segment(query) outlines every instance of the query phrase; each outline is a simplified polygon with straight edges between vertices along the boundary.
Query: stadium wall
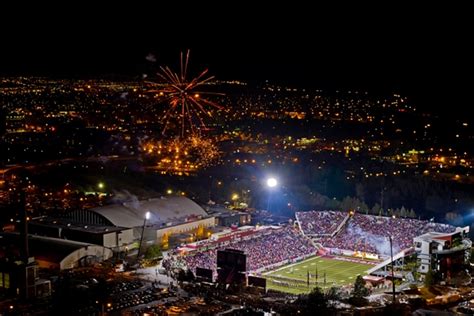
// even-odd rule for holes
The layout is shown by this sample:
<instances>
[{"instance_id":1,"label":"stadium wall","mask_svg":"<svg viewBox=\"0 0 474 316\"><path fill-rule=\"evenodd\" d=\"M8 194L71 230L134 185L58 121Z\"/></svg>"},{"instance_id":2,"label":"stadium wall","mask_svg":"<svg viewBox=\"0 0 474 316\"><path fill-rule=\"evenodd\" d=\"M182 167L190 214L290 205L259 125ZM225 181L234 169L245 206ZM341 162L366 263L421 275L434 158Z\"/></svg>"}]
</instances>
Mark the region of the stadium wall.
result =
<instances>
[{"instance_id":1,"label":"stadium wall","mask_svg":"<svg viewBox=\"0 0 474 316\"><path fill-rule=\"evenodd\" d=\"M197 229L200 225L206 228L215 226L215 217L208 217L210 218L205 218L198 220L177 225L168 227L161 228L156 230L156 239L161 240L165 234L169 236L174 234L178 234L185 233L192 230Z\"/></svg>"}]
</instances>

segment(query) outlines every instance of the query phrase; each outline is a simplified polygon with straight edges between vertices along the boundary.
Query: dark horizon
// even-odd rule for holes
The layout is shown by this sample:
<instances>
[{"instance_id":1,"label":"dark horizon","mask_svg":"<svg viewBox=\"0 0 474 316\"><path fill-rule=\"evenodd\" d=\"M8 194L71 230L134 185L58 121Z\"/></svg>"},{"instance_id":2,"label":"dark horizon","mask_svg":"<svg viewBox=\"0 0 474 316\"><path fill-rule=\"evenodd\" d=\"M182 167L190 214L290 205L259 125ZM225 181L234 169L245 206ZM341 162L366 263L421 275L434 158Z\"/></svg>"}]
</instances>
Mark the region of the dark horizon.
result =
<instances>
[{"instance_id":1,"label":"dark horizon","mask_svg":"<svg viewBox=\"0 0 474 316\"><path fill-rule=\"evenodd\" d=\"M191 48L191 65L196 71L207 68L219 80L269 81L325 89L355 89L377 93L400 93L407 96L418 106L424 109L461 109L470 104L469 85L464 78L470 73L472 50L467 42L468 29L464 20L460 19L448 24L439 22L439 15L422 16L414 12L403 12L402 16L382 14L346 15L335 14L326 16L322 10L314 17L303 9L286 8L277 14L264 11L248 12L235 7L232 13L211 15L208 11L207 15L185 13L181 25L175 26L172 21L167 21L161 14L154 17L149 13L122 12L116 15L102 15L88 12L87 19L83 20L71 13L51 17L39 15L27 20L32 29L15 29L11 25L0 42L4 48L0 53L0 75L34 75L68 77L84 77L116 74L140 78L144 74L150 74L157 65L168 65L175 69L179 64L179 52ZM144 59L150 52L156 56L156 63L151 63Z\"/></svg>"}]
</instances>

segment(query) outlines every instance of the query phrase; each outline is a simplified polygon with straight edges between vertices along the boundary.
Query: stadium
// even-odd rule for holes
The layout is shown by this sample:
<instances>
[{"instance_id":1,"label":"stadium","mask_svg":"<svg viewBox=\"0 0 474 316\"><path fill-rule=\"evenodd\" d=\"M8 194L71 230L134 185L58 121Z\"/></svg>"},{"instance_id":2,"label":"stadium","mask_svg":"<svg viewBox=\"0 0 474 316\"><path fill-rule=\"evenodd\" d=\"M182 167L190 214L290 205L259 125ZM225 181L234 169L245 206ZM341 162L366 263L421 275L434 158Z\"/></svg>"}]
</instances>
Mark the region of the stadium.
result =
<instances>
[{"instance_id":1,"label":"stadium","mask_svg":"<svg viewBox=\"0 0 474 316\"><path fill-rule=\"evenodd\" d=\"M217 274L216 258L218 250L231 249L243 251L246 255L246 274L266 278L266 288L284 292L297 294L308 292L316 286L326 288L334 286L343 287L352 285L357 275L366 275L366 279L379 284L389 275L386 268L391 264L391 249L394 262L414 253L414 239L418 236L432 232L443 234L465 233L466 228L462 229L451 225L416 219L387 217L360 214L355 212L323 211L296 212L295 223L281 226L246 226L213 235L210 239L186 245L169 252L161 265L170 272L179 269L191 270L195 275L198 268L211 270L215 281ZM391 236L392 245L388 237Z\"/></svg>"}]
</instances>

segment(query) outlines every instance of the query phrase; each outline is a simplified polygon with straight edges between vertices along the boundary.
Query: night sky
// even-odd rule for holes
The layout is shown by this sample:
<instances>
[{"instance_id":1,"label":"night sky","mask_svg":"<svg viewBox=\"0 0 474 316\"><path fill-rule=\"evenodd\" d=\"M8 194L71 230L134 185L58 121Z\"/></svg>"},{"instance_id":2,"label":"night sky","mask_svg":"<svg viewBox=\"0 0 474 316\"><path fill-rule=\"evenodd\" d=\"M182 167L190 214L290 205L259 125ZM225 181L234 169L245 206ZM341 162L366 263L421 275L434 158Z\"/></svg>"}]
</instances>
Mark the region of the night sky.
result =
<instances>
[{"instance_id":1,"label":"night sky","mask_svg":"<svg viewBox=\"0 0 474 316\"><path fill-rule=\"evenodd\" d=\"M472 105L472 75L473 71L472 26L467 17L461 16L462 10L451 12L442 7L432 12L423 10L384 8L374 13L378 8L369 8L356 11L325 10L308 7L255 8L251 6L237 6L217 7L213 12L195 8L131 8L127 5L117 5L106 10L84 5L79 8L72 7L56 8L59 13L43 10L28 13L4 11L9 21L3 20L0 59L0 74L33 74L63 76L95 76L103 74L122 74L139 77L144 73L151 73L154 66L144 59L151 52L157 57L157 65L166 64L177 65L180 50L191 48L191 61L198 69L206 67L220 79L264 80L329 89L365 89L376 93L399 92L409 96L421 108L446 107L459 109Z\"/></svg>"}]
</instances>

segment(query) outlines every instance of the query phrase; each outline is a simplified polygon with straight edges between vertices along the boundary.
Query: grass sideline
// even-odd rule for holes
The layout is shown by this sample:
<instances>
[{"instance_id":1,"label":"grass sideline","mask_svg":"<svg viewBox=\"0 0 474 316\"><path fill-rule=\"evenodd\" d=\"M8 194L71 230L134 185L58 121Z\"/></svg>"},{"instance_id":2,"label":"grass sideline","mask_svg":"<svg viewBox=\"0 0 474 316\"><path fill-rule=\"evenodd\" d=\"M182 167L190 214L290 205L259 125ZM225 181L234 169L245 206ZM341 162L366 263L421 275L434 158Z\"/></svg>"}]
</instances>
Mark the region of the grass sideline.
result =
<instances>
[{"instance_id":1,"label":"grass sideline","mask_svg":"<svg viewBox=\"0 0 474 316\"><path fill-rule=\"evenodd\" d=\"M354 283L356 276L360 274L365 275L367 270L374 266L373 265L340 260L335 258L317 257L313 257L303 261L281 267L275 270L264 273L264 277L267 278L267 288L289 293L296 294L308 293L311 289L315 287L316 277L316 268L318 277L318 286L322 288L328 288L332 286L341 286ZM291 279L300 280L300 287L289 287L277 284L272 281L272 277L279 278L279 280ZM311 285L307 286L308 270L311 275L310 280ZM326 284L324 284L324 273L326 273Z\"/></svg>"}]
</instances>

